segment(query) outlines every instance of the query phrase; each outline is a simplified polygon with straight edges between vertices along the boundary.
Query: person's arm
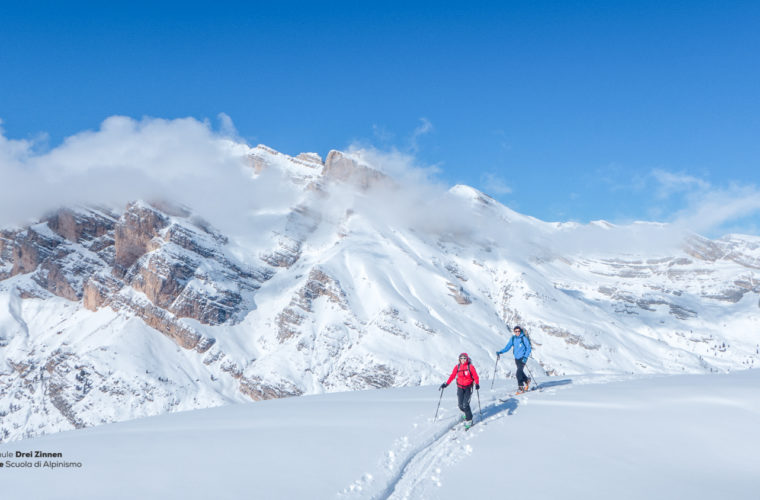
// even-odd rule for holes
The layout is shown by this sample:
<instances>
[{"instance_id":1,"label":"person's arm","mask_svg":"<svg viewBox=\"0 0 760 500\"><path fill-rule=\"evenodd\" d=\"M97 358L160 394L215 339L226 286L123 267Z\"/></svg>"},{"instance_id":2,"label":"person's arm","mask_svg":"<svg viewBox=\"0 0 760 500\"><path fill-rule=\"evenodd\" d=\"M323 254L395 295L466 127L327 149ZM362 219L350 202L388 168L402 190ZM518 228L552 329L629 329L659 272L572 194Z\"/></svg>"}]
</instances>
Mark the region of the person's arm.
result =
<instances>
[{"instance_id":1,"label":"person's arm","mask_svg":"<svg viewBox=\"0 0 760 500\"><path fill-rule=\"evenodd\" d=\"M457 374L457 366L455 366L452 372L452 373L448 379L445 383L445 385L449 385L456 376Z\"/></svg>"},{"instance_id":2,"label":"person's arm","mask_svg":"<svg viewBox=\"0 0 760 500\"><path fill-rule=\"evenodd\" d=\"M509 351L513 344L513 339L512 336L506 345L502 350L497 352L497 355L500 355L505 353Z\"/></svg>"}]
</instances>

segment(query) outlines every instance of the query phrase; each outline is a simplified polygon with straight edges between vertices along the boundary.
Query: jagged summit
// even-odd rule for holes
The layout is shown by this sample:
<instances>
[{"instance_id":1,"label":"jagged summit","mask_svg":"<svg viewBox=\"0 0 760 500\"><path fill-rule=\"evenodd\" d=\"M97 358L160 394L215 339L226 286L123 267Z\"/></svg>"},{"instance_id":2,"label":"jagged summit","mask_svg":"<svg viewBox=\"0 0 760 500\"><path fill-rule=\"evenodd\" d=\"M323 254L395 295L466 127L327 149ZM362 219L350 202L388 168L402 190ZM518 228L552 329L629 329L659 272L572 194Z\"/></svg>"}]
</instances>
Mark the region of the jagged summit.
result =
<instances>
[{"instance_id":1,"label":"jagged summit","mask_svg":"<svg viewBox=\"0 0 760 500\"><path fill-rule=\"evenodd\" d=\"M246 151L252 182L284 182L298 194L289 208L251 213L241 234L226 234L204 220L194 207L140 199L122 207L66 207L30 225L0 229L0 429L3 440L178 410L207 407L233 402L333 391L437 383L463 349L484 364L507 342L507 324L525 326L534 342L536 369L546 374L690 372L722 371L754 366L758 359L757 327L760 322L760 238L733 235L715 241L693 235L666 252L615 253L615 245L591 254L577 244L581 238L609 235L615 242L638 227L547 223L515 212L475 189L458 185L434 198L404 197L405 187L353 155L332 150L324 160L311 153L291 157L261 145Z\"/></svg>"}]
</instances>

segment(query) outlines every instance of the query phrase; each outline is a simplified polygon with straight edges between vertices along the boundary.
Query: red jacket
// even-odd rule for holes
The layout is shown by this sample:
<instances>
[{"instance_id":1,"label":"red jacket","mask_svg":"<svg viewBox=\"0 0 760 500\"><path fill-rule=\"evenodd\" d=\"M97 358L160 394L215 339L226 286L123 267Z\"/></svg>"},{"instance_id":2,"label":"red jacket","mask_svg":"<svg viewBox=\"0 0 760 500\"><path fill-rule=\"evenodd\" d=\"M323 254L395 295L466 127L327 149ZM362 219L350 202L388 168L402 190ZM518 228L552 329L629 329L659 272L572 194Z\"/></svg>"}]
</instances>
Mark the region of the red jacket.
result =
<instances>
[{"instance_id":1,"label":"red jacket","mask_svg":"<svg viewBox=\"0 0 760 500\"><path fill-rule=\"evenodd\" d=\"M468 361L466 365L457 364L454 368L446 384L450 384L455 377L457 378L457 386L461 388L467 388L474 383L479 384L479 378L474 366Z\"/></svg>"}]
</instances>

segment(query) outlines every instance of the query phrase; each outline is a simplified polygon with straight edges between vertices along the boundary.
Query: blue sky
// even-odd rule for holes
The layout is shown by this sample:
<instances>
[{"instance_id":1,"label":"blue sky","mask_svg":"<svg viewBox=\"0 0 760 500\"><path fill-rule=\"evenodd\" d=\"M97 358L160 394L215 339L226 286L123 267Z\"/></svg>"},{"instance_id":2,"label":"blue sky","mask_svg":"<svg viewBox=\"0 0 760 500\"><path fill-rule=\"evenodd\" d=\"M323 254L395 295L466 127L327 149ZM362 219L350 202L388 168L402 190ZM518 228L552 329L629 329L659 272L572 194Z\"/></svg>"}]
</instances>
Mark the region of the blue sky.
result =
<instances>
[{"instance_id":1,"label":"blue sky","mask_svg":"<svg viewBox=\"0 0 760 500\"><path fill-rule=\"evenodd\" d=\"M734 231L760 235L760 4L751 2L553 2L458 3L434 2L219 2L213 3L133 2L116 7L99 2L1 3L0 8L0 117L5 138L35 140L39 149L56 147L65 137L98 127L109 116L216 119L219 113L230 115L240 136L252 144L263 143L289 154L312 150L321 154L359 144L411 154L419 166L436 166L438 180L447 184L463 183L477 187L518 211L546 220L687 221L704 234L715 236Z\"/></svg>"}]
</instances>

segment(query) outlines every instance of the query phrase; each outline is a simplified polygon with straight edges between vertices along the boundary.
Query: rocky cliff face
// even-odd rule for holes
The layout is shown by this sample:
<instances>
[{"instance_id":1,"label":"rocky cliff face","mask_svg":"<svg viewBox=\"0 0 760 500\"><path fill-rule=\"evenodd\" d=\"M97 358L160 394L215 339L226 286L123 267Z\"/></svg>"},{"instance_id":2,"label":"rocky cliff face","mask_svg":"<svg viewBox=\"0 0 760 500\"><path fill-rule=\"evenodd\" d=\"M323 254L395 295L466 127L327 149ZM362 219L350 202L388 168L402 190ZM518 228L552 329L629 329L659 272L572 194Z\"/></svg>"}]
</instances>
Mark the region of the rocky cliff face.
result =
<instances>
[{"instance_id":1,"label":"rocky cliff face","mask_svg":"<svg viewBox=\"0 0 760 500\"><path fill-rule=\"evenodd\" d=\"M92 208L64 209L29 227L3 233L0 257L7 292L20 298L53 301L56 296L93 313L105 308L121 316L137 318L182 349L205 353L216 343L214 338L199 331L198 325L234 325L255 307L254 294L274 273L268 266L244 265L225 252L226 238L189 216L189 212L137 202L130 204L121 214ZM41 398L58 411L63 418L50 420L79 427L99 422L82 417L78 403L87 401L90 390L99 388L108 396L119 397L140 392L139 386L125 391L109 387L100 367L87 361L65 341L56 349L48 350L43 346L27 345L15 359L6 359L16 383L7 380L0 394L7 398L12 394L22 402L27 397L30 405ZM255 395L254 384L248 380L245 385L247 391ZM27 334L44 333L31 331L26 322L19 319ZM129 381L121 380L121 387L131 386ZM260 393L275 394L275 387ZM6 438L12 432L5 428ZM50 419L49 409L43 414Z\"/></svg>"},{"instance_id":2,"label":"rocky cliff face","mask_svg":"<svg viewBox=\"0 0 760 500\"><path fill-rule=\"evenodd\" d=\"M72 301L83 300L84 307L94 312L105 305L117 310L126 307L140 310L147 321L146 308L135 304L129 297L138 291L151 305L177 319L190 318L208 326L238 320L255 305L252 299L254 292L274 273L265 266L255 267L241 265L222 251L227 239L186 217L171 216L146 203L131 203L120 215L81 208L76 211L65 209L30 227L5 235L3 242L11 251L4 253L5 267L11 269L6 278L27 273L35 285L22 291L30 296L39 296L41 289ZM154 318L149 321L159 325L169 324ZM158 329L166 334L168 327Z\"/></svg>"},{"instance_id":3,"label":"rocky cliff face","mask_svg":"<svg viewBox=\"0 0 760 500\"><path fill-rule=\"evenodd\" d=\"M287 213L253 216L244 244L216 230L188 208L161 202L136 201L122 208L84 207L63 209L27 227L0 229L0 438L4 440L171 411L318 392L435 383L450 370L456 354L466 349L481 367L493 362L493 353L507 342L506 325L521 324L529 333L534 346L535 375L589 372L699 372L753 367L760 359L760 239L738 235L711 241L694 235L671 255L565 255L540 247L507 245L473 232L439 234L374 219L352 206L342 206L332 191L336 185L368 197L373 187L396 188L391 179L343 153L332 151L324 162L314 153L290 157L261 146L251 150L249 162L254 180L268 169L276 169L303 194ZM516 214L474 189L458 186L449 194L470 208L474 227L503 224L505 232L514 231L518 222L545 236L555 227Z\"/></svg>"},{"instance_id":4,"label":"rocky cliff face","mask_svg":"<svg viewBox=\"0 0 760 500\"><path fill-rule=\"evenodd\" d=\"M333 181L349 183L363 190L381 184L392 185L391 179L380 172L367 166L360 164L354 159L339 151L333 150L328 153L323 172L323 176L328 182Z\"/></svg>"}]
</instances>

